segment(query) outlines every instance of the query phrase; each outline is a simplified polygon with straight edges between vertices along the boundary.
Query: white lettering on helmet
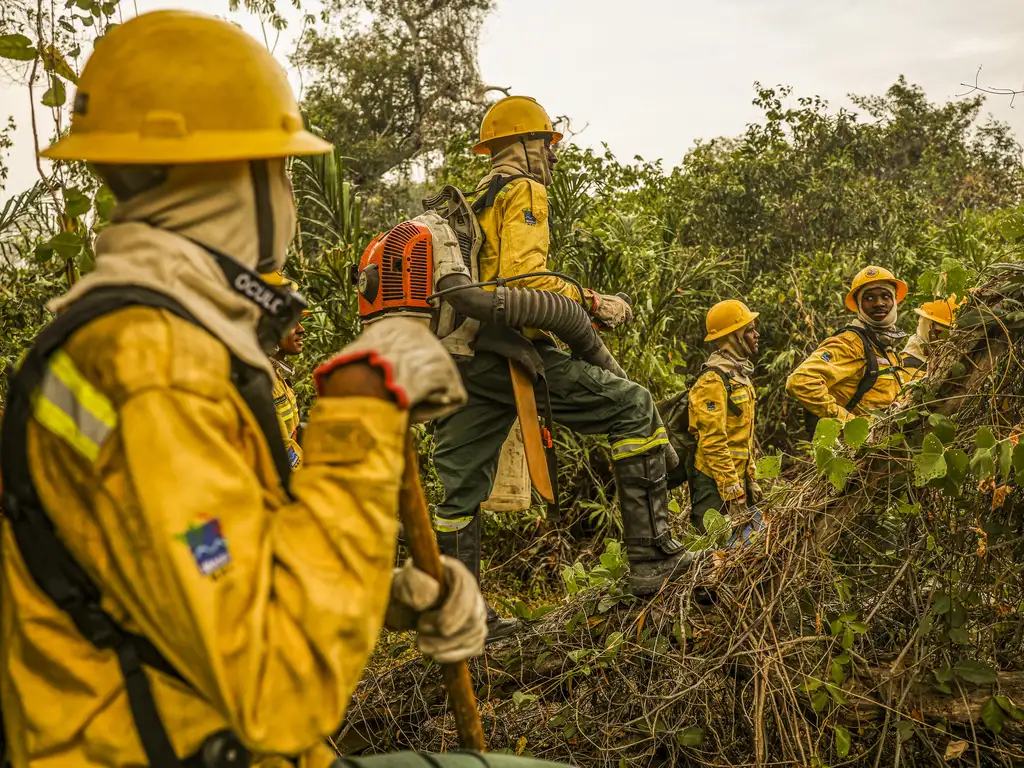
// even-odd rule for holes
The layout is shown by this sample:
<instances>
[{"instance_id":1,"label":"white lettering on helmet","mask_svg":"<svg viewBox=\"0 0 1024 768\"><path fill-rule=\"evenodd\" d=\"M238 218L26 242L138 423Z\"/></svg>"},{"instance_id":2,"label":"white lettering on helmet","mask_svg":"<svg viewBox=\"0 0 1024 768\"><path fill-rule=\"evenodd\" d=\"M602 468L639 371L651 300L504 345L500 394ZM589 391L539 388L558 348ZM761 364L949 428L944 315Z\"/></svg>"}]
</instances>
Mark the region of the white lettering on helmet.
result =
<instances>
[{"instance_id":1,"label":"white lettering on helmet","mask_svg":"<svg viewBox=\"0 0 1024 768\"><path fill-rule=\"evenodd\" d=\"M283 300L261 281L253 278L249 274L242 272L235 278L234 287L239 293L250 298L268 313L276 315L280 310Z\"/></svg>"}]
</instances>

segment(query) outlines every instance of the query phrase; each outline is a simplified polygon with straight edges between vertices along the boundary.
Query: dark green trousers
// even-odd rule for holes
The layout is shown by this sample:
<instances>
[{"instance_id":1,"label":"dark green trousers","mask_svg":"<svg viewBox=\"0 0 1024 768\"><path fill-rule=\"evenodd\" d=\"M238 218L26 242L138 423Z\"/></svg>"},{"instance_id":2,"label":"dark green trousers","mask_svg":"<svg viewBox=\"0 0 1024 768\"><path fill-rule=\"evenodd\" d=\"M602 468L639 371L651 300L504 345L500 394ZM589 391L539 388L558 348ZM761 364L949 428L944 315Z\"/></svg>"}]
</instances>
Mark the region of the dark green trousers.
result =
<instances>
[{"instance_id":1,"label":"dark green trousers","mask_svg":"<svg viewBox=\"0 0 1024 768\"><path fill-rule=\"evenodd\" d=\"M334 763L335 768L548 768L562 764L536 759L497 754L482 754L467 752L456 752L440 754L409 752L399 752L359 758L341 758Z\"/></svg>"},{"instance_id":2,"label":"dark green trousers","mask_svg":"<svg viewBox=\"0 0 1024 768\"><path fill-rule=\"evenodd\" d=\"M714 480L691 465L690 474L691 512L690 511L691 523L697 532L703 535L706 531L703 520L705 514L709 509L714 509L724 514L726 505L720 495L716 484ZM749 484L746 488L749 497Z\"/></svg>"},{"instance_id":3,"label":"dark green trousers","mask_svg":"<svg viewBox=\"0 0 1024 768\"><path fill-rule=\"evenodd\" d=\"M468 524L478 513L479 506L491 492L501 448L517 415L507 359L491 352L480 352L459 367L468 395L466 406L435 422L434 466L445 490L445 500L436 510L438 530L456 530ZM613 447L613 456L639 452L659 439L665 444L661 421L651 395L644 387L559 351L552 345L541 342L536 345L544 362L554 421L583 434L607 434ZM538 410L543 414L542 390L537 387Z\"/></svg>"}]
</instances>

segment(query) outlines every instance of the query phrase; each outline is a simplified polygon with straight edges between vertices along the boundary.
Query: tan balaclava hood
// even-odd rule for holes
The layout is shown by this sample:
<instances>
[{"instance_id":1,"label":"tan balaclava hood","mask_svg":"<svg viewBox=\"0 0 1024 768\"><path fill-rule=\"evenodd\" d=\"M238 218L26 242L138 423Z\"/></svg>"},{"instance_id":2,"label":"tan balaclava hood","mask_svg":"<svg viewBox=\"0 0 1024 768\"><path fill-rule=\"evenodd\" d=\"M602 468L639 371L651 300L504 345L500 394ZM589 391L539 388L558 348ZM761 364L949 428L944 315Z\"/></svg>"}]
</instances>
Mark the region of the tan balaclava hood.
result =
<instances>
[{"instance_id":1,"label":"tan balaclava hood","mask_svg":"<svg viewBox=\"0 0 1024 768\"><path fill-rule=\"evenodd\" d=\"M505 176L527 174L546 187L552 182L552 176L544 139L522 137L499 150L492 156L492 176L496 173Z\"/></svg>"},{"instance_id":2,"label":"tan balaclava hood","mask_svg":"<svg viewBox=\"0 0 1024 768\"><path fill-rule=\"evenodd\" d=\"M175 299L243 361L271 373L272 368L256 333L262 310L233 289L213 256L203 246L214 249L246 267L266 271L282 266L295 230L296 216L292 193L283 158L267 161L269 209L259 215L271 217L273 231L263 257L273 263L260 265L258 213L252 166L245 162L170 166L163 182L120 203L114 208L110 225L96 238L96 269L81 279L67 294L51 302L49 309L57 312L96 287L112 285L134 285L158 291Z\"/></svg>"},{"instance_id":3,"label":"tan balaclava hood","mask_svg":"<svg viewBox=\"0 0 1024 768\"><path fill-rule=\"evenodd\" d=\"M900 330L896 325L898 317L898 304L896 300L896 289L893 284L886 282L875 282L866 285L858 291L856 298L858 307L856 324L871 331L880 347L887 349L894 346L905 338L907 334ZM893 306L884 319L880 321L873 320L863 309L863 297L866 291L879 287L884 288L893 299Z\"/></svg>"},{"instance_id":4,"label":"tan balaclava hood","mask_svg":"<svg viewBox=\"0 0 1024 768\"><path fill-rule=\"evenodd\" d=\"M742 383L750 385L750 377L754 369L754 364L751 359L752 353L744 337L744 331L750 326L745 326L715 341L717 349L709 358L704 367L716 368L733 376Z\"/></svg>"}]
</instances>

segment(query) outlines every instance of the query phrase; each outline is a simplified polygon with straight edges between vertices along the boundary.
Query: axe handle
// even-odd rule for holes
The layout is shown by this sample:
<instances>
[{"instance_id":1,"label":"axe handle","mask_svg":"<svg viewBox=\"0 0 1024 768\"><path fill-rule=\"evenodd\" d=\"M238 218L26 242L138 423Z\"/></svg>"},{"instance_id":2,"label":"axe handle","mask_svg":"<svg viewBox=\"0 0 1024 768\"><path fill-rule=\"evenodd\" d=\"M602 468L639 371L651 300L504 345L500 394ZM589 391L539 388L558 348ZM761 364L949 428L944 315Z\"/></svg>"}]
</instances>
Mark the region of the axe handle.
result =
<instances>
[{"instance_id":1,"label":"axe handle","mask_svg":"<svg viewBox=\"0 0 1024 768\"><path fill-rule=\"evenodd\" d=\"M405 467L399 501L399 513L404 526L404 535L412 554L413 561L416 567L436 579L441 586L441 594L445 593L444 575L439 552L419 474L417 453L411 429L406 440ZM445 685L455 720L461 749L482 752L486 749L484 734L472 682L466 660L451 664L442 664Z\"/></svg>"}]
</instances>

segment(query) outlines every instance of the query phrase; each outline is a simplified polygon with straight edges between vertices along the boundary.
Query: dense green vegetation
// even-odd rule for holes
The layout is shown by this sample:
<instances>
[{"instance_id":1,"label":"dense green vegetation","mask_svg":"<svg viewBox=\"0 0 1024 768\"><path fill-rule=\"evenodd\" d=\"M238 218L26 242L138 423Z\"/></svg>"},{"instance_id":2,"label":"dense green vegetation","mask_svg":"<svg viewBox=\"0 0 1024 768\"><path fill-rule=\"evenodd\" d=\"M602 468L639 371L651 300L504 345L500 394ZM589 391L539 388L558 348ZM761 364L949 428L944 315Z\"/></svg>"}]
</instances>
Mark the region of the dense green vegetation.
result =
<instances>
[{"instance_id":1,"label":"dense green vegetation","mask_svg":"<svg viewBox=\"0 0 1024 768\"><path fill-rule=\"evenodd\" d=\"M729 598L713 611L690 618L687 590L660 597L650 615L616 591L615 578L625 566L613 541L618 530L607 443L559 432L565 524L555 528L538 507L523 516L489 517L487 587L536 624L521 653L505 653L493 664L507 676L491 692L500 705L491 715L502 747L594 765L626 765L642 756L656 763L782 762L941 763L951 745L980 743L976 765L1020 762L1019 710L1003 681L1019 674L1023 634L1020 500L998 503L1024 466L1019 448L1021 376L1015 343L1024 313L1021 277L1006 262L1019 262L1024 226L1024 164L1020 146L1006 125L983 121L981 97L932 104L919 87L900 78L883 94L854 97L852 110L834 108L813 96L755 84L752 97L762 116L739 135L700 141L675 167L568 144L561 148L552 193L553 265L600 291L629 293L637 319L607 337L628 373L662 397L691 383L705 355L703 313L719 298L742 297L760 316L757 437L774 490L770 510L781 523L758 560L748 552L712 581ZM334 0L305 29L293 58L307 82L303 104L310 125L336 144L335 154L292 162L301 225L287 269L312 300L298 390L305 407L311 402L310 369L359 332L348 268L374 234L419 211L419 200L443 183L471 189L486 167L468 151L479 119L491 99L477 72L475 46L490 0ZM920 392L913 408L876 429L825 433L809 454L802 442L801 414L782 386L796 362L844 321L842 298L852 275L869 262L890 268L912 285L900 324L912 332L914 303L951 292L972 293L974 320L950 346L944 380ZM113 199L84 168L52 168L29 190L8 190L0 212L0 383L47 317L43 304L92 266L92 238L107 222ZM67 125L67 100L94 37L120 18L123 3L76 0L54 15L40 4L17 0L0 12L0 55L6 68L33 86L35 103ZM658 675L704 698L696 704L654 687L672 705L637 696L639 710L599 696L610 689L626 698ZM376 670L394 689L423 680L384 654ZM877 697L886 713L868 723L849 701ZM270 0L248 0L270 27L283 23ZM6 177L4 153L35 150L11 146L8 130L0 133L0 190ZM936 717L921 708L960 698L967 709ZM437 710L393 715L414 733ZM906 680L887 682L878 670L908 659ZM438 746L437 726L398 743ZM603 717L599 735L577 727L596 711ZM749 724L750 711L772 720L770 735ZM539 603L559 601L544 623Z\"/></svg>"}]
</instances>

